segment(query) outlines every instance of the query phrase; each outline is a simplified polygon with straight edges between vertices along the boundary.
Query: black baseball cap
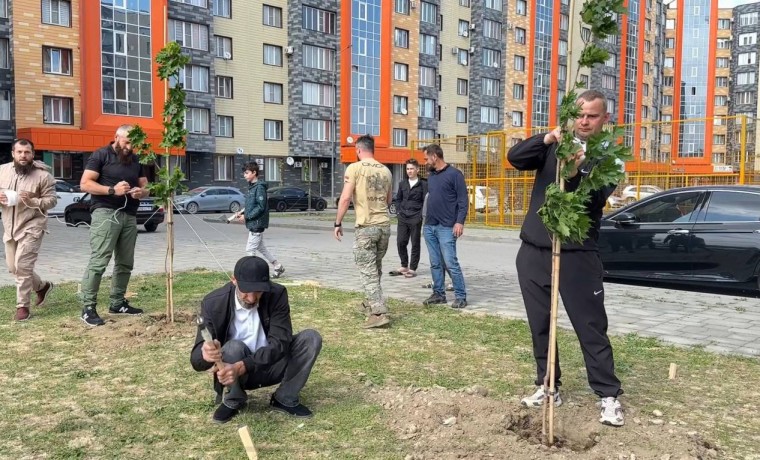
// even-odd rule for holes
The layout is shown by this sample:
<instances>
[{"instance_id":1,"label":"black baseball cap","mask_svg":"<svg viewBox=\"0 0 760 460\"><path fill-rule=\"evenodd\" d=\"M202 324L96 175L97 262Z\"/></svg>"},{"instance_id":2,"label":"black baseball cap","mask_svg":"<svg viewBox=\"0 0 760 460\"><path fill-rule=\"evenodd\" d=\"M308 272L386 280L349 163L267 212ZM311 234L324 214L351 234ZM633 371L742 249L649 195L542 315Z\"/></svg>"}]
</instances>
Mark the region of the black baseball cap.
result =
<instances>
[{"instance_id":1,"label":"black baseball cap","mask_svg":"<svg viewBox=\"0 0 760 460\"><path fill-rule=\"evenodd\" d=\"M269 270L267 262L260 258L255 256L247 256L238 260L234 269L234 276L237 282L237 286L240 292L244 293L261 292L269 292L271 288Z\"/></svg>"}]
</instances>

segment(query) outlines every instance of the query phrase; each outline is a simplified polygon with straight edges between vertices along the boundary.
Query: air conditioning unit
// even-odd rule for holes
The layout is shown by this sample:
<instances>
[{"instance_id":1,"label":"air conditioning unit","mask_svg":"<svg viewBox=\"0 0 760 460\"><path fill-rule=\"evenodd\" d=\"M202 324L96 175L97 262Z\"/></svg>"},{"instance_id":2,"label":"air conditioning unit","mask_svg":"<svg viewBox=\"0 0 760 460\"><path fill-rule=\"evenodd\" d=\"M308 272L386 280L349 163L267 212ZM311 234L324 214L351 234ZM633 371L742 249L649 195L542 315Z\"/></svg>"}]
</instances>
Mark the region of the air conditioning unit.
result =
<instances>
[{"instance_id":1,"label":"air conditioning unit","mask_svg":"<svg viewBox=\"0 0 760 460\"><path fill-rule=\"evenodd\" d=\"M467 30L463 30L461 33L461 36L466 37L470 36L469 35L468 31Z\"/></svg>"},{"instance_id":2,"label":"air conditioning unit","mask_svg":"<svg viewBox=\"0 0 760 460\"><path fill-rule=\"evenodd\" d=\"M451 50L451 54L453 55L457 55L459 51L459 48L455 47L454 46Z\"/></svg>"},{"instance_id":3,"label":"air conditioning unit","mask_svg":"<svg viewBox=\"0 0 760 460\"><path fill-rule=\"evenodd\" d=\"M731 101L731 97L729 96L727 96L726 99L726 101L730 102Z\"/></svg>"},{"instance_id":4,"label":"air conditioning unit","mask_svg":"<svg viewBox=\"0 0 760 460\"><path fill-rule=\"evenodd\" d=\"M303 165L301 161L296 161L293 166L296 168L302 168Z\"/></svg>"},{"instance_id":5,"label":"air conditioning unit","mask_svg":"<svg viewBox=\"0 0 760 460\"><path fill-rule=\"evenodd\" d=\"M294 47L290 46L287 46L285 49L286 54L288 55L292 55L294 51Z\"/></svg>"},{"instance_id":6,"label":"air conditioning unit","mask_svg":"<svg viewBox=\"0 0 760 460\"><path fill-rule=\"evenodd\" d=\"M472 54L476 53L475 52L475 47L470 47L469 49L469 53Z\"/></svg>"},{"instance_id":7,"label":"air conditioning unit","mask_svg":"<svg viewBox=\"0 0 760 460\"><path fill-rule=\"evenodd\" d=\"M320 164L319 162L319 167L323 169L324 169L328 168L328 163L326 162L321 162Z\"/></svg>"},{"instance_id":8,"label":"air conditioning unit","mask_svg":"<svg viewBox=\"0 0 760 460\"><path fill-rule=\"evenodd\" d=\"M474 31L476 29L476 25L474 23L469 25L469 29Z\"/></svg>"},{"instance_id":9,"label":"air conditioning unit","mask_svg":"<svg viewBox=\"0 0 760 460\"><path fill-rule=\"evenodd\" d=\"M410 8L412 9L416 9L417 5L417 2L413 0L411 1L410 2Z\"/></svg>"},{"instance_id":10,"label":"air conditioning unit","mask_svg":"<svg viewBox=\"0 0 760 460\"><path fill-rule=\"evenodd\" d=\"M223 55L223 59L228 60L232 58L232 56L230 52L224 52Z\"/></svg>"}]
</instances>

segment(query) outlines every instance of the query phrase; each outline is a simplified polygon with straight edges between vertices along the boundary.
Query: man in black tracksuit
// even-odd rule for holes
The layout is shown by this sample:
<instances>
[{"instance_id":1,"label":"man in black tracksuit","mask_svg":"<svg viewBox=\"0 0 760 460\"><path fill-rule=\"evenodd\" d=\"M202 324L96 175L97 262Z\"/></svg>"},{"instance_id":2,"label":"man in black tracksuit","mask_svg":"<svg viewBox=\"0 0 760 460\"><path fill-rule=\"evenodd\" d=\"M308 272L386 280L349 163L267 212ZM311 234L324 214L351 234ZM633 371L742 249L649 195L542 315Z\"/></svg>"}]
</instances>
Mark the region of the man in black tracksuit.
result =
<instances>
[{"instance_id":1,"label":"man in black tracksuit","mask_svg":"<svg viewBox=\"0 0 760 460\"><path fill-rule=\"evenodd\" d=\"M414 159L408 159L405 165L408 178L401 180L395 200L396 204L398 224L397 229L397 246L401 264L401 269L397 271L407 277L414 277L419 264L422 222L422 209L428 189L426 180L418 177L419 169L419 163ZM411 237L411 261L406 249Z\"/></svg>"},{"instance_id":2,"label":"man in black tracksuit","mask_svg":"<svg viewBox=\"0 0 760 460\"><path fill-rule=\"evenodd\" d=\"M615 374L612 348L607 333L608 322L604 304L603 269L597 246L597 240L603 208L615 186L592 192L587 210L593 224L587 238L581 243L570 242L563 244L561 249L560 292L565 308L578 337L585 361L589 385L602 400L601 423L614 426L623 426L623 413L617 398L622 393L620 381ZM541 406L546 395L543 384L547 369L551 289L552 243L549 234L536 211L544 204L546 187L555 181L557 158L555 154L561 134L559 128L549 133L533 136L512 147L508 153L508 160L518 171L535 170L536 176L531 195L530 205L519 236L523 242L516 258L518 278L532 335L534 357L537 365L536 393L521 400L525 406ZM600 132L608 118L606 98L598 91L586 91L577 100L582 107L580 116L575 122L575 135L580 147L573 161L577 165L566 185L566 190L574 191L591 169L585 162L585 141L592 135ZM556 364L556 386L561 386L558 358ZM554 403L559 406L562 401L557 391Z\"/></svg>"}]
</instances>

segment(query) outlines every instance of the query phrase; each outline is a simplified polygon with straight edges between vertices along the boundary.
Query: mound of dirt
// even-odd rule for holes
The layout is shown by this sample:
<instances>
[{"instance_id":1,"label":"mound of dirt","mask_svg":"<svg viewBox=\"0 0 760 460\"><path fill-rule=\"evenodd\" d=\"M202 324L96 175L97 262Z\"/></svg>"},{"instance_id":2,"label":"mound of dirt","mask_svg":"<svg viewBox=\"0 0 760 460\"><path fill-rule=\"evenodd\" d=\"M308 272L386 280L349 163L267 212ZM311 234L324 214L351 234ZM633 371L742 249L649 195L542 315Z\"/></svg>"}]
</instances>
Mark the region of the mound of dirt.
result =
<instances>
[{"instance_id":1,"label":"mound of dirt","mask_svg":"<svg viewBox=\"0 0 760 460\"><path fill-rule=\"evenodd\" d=\"M166 339L174 339L194 337L197 330L196 321L196 315L183 312L174 312L174 323L167 323L165 314L156 314L133 316L120 316L106 315L102 317L106 323L105 327L85 328L95 339L108 340L109 346L126 347L137 345L148 342L154 342ZM82 328L82 323L75 319L63 321L60 325L61 329Z\"/></svg>"},{"instance_id":2,"label":"mound of dirt","mask_svg":"<svg viewBox=\"0 0 760 460\"><path fill-rule=\"evenodd\" d=\"M551 447L542 446L542 410L522 408L517 397L512 401L500 401L487 397L488 390L479 385L455 391L440 387L420 388L376 387L368 383L371 398L386 410L390 426L400 439L408 444L405 460L452 459L586 459L590 460L613 459L696 460L721 458L721 454L716 446L678 424L639 418L636 409L624 405L627 417L626 426L619 428L607 427L597 423L598 413L592 396L562 393L566 403L555 410L555 445Z\"/></svg>"}]
</instances>

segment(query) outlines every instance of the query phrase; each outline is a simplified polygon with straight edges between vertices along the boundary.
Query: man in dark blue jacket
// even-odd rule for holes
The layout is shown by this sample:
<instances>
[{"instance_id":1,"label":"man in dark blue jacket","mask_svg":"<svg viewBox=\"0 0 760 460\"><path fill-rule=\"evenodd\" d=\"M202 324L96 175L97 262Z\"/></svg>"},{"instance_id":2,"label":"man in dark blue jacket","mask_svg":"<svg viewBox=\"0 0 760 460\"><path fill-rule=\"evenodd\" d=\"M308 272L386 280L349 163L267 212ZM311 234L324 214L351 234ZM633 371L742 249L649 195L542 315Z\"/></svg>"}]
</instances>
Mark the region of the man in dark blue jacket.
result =
<instances>
[{"instance_id":1,"label":"man in dark blue jacket","mask_svg":"<svg viewBox=\"0 0 760 460\"><path fill-rule=\"evenodd\" d=\"M407 177L400 181L395 200L398 220L397 231L397 247L402 267L397 271L391 272L391 275L403 275L408 278L415 277L420 257L420 251L422 220L422 209L428 189L426 180L418 176L419 170L419 163L414 159L408 159L405 164ZM407 248L411 238L411 260Z\"/></svg>"},{"instance_id":2,"label":"man in dark blue jacket","mask_svg":"<svg viewBox=\"0 0 760 460\"><path fill-rule=\"evenodd\" d=\"M604 304L603 269L597 246L597 240L603 208L615 186L610 186L592 193L586 210L593 224L586 239L580 243L569 242L562 245L559 288L565 309L577 334L583 354L590 388L601 398L600 423L621 427L624 423L623 411L617 397L622 394L621 383L615 374L612 348L607 333L608 322ZM537 213L545 201L546 188L555 181L557 158L555 153L561 138L561 132L559 127L551 132L530 137L511 148L508 153L508 161L519 171L536 171L536 176L527 213L519 236L523 242L518 252L516 262L519 282L532 335L534 357L537 365L536 390L534 394L523 399L522 404L529 407L540 407L547 396L543 384L547 369L548 344L549 338L552 261L552 244L550 235ZM578 102L581 106L581 113L575 121L574 131L578 148L575 158L571 159L573 168L565 190L574 191L592 168L585 161L585 143L592 136L601 132L609 117L606 97L598 91L589 90L580 95ZM557 358L555 370L557 388L561 385L559 361ZM558 391L553 399L557 407L563 403Z\"/></svg>"},{"instance_id":3,"label":"man in dark blue jacket","mask_svg":"<svg viewBox=\"0 0 760 460\"><path fill-rule=\"evenodd\" d=\"M463 227L468 211L468 201L466 185L463 173L445 162L443 151L438 144L430 144L424 151L429 172L428 181L428 195L424 228L424 234L429 255L433 285L433 294L423 302L425 305L446 304L443 261L447 268L454 286L455 298L451 305L452 308L463 308L467 306L465 282L458 260L456 250L456 240L463 235Z\"/></svg>"},{"instance_id":4,"label":"man in dark blue jacket","mask_svg":"<svg viewBox=\"0 0 760 460\"><path fill-rule=\"evenodd\" d=\"M263 238L263 233L268 226L269 222L269 210L267 192L268 184L264 181L259 179L259 165L255 162L248 162L243 167L244 177L249 184L249 189L246 199L244 212L239 216L239 220L243 221L249 231L249 235L246 247L246 253L254 256L257 250L261 253L263 257L273 265L274 269L274 277L277 278L285 271L284 267L279 263L271 252L266 248Z\"/></svg>"},{"instance_id":5,"label":"man in dark blue jacket","mask_svg":"<svg viewBox=\"0 0 760 460\"><path fill-rule=\"evenodd\" d=\"M217 364L214 373L214 385L219 405L212 418L216 423L225 423L234 417L247 403L247 391L281 383L270 399L272 409L297 417L310 417L313 413L299 401L299 394L309 378L312 368L321 350L322 340L318 331L307 329L293 336L287 288L270 281L268 265L262 258L247 255L237 262L231 282L207 295L201 303L201 315L214 340L206 343L199 329L191 354L191 365L197 371L207 371ZM224 386L230 391L224 393Z\"/></svg>"}]
</instances>

